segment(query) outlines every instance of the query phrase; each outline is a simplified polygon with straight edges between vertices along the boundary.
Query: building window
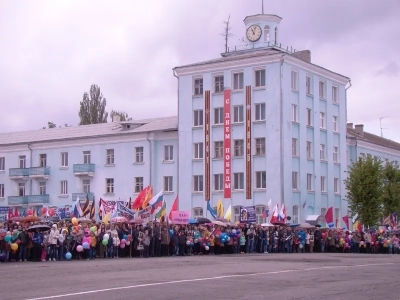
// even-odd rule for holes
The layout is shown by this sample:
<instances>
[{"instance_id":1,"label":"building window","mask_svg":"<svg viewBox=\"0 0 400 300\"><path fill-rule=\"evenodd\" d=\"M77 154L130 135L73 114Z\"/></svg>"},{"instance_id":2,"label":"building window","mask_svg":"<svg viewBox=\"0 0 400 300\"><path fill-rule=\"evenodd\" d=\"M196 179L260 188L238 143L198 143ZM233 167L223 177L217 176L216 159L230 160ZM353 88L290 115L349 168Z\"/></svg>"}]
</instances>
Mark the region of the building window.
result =
<instances>
[{"instance_id":1,"label":"building window","mask_svg":"<svg viewBox=\"0 0 400 300\"><path fill-rule=\"evenodd\" d=\"M325 176L321 176L321 192L326 192L326 178Z\"/></svg>"},{"instance_id":2,"label":"building window","mask_svg":"<svg viewBox=\"0 0 400 300\"><path fill-rule=\"evenodd\" d=\"M203 143L194 143L194 159L203 159Z\"/></svg>"},{"instance_id":3,"label":"building window","mask_svg":"<svg viewBox=\"0 0 400 300\"><path fill-rule=\"evenodd\" d=\"M298 190L298 172L292 172L292 189L297 190Z\"/></svg>"},{"instance_id":4,"label":"building window","mask_svg":"<svg viewBox=\"0 0 400 300\"><path fill-rule=\"evenodd\" d=\"M68 153L66 152L62 152L61 155L61 167L68 167Z\"/></svg>"},{"instance_id":5,"label":"building window","mask_svg":"<svg viewBox=\"0 0 400 300\"><path fill-rule=\"evenodd\" d=\"M242 90L244 86L244 79L243 72L239 72L241 73L234 73L233 76L233 90Z\"/></svg>"},{"instance_id":6,"label":"building window","mask_svg":"<svg viewBox=\"0 0 400 300\"><path fill-rule=\"evenodd\" d=\"M260 224L265 223L266 219L263 216L264 211L266 210L266 206L262 205L260 205L255 207L256 213L256 220L257 224Z\"/></svg>"},{"instance_id":7,"label":"building window","mask_svg":"<svg viewBox=\"0 0 400 300\"><path fill-rule=\"evenodd\" d=\"M91 192L90 189L91 191L90 186L90 180L88 179L84 179L83 181L82 179L83 190L84 194L85 192L86 194Z\"/></svg>"},{"instance_id":8,"label":"building window","mask_svg":"<svg viewBox=\"0 0 400 300\"><path fill-rule=\"evenodd\" d=\"M222 158L223 156L223 141L218 141L214 142L214 158Z\"/></svg>"},{"instance_id":9,"label":"building window","mask_svg":"<svg viewBox=\"0 0 400 300\"><path fill-rule=\"evenodd\" d=\"M338 98L338 87L336 86L332 86L332 100L334 104L338 104L339 103Z\"/></svg>"},{"instance_id":10,"label":"building window","mask_svg":"<svg viewBox=\"0 0 400 300\"><path fill-rule=\"evenodd\" d=\"M26 156L24 155L20 156L19 157L19 168L24 169L22 168L26 168Z\"/></svg>"},{"instance_id":11,"label":"building window","mask_svg":"<svg viewBox=\"0 0 400 300\"><path fill-rule=\"evenodd\" d=\"M320 159L321 161L325 161L326 160L325 156L326 158L325 153L325 146L324 144L320 144Z\"/></svg>"},{"instance_id":12,"label":"building window","mask_svg":"<svg viewBox=\"0 0 400 300\"><path fill-rule=\"evenodd\" d=\"M313 187L312 183L313 179L313 175L311 174L307 174L307 191L313 191Z\"/></svg>"},{"instance_id":13,"label":"building window","mask_svg":"<svg viewBox=\"0 0 400 300\"><path fill-rule=\"evenodd\" d=\"M107 178L106 181L106 193L109 194L113 194L114 192L114 179L112 178Z\"/></svg>"},{"instance_id":14,"label":"building window","mask_svg":"<svg viewBox=\"0 0 400 300\"><path fill-rule=\"evenodd\" d=\"M46 193L46 182L39 182L39 195L45 195Z\"/></svg>"},{"instance_id":15,"label":"building window","mask_svg":"<svg viewBox=\"0 0 400 300\"><path fill-rule=\"evenodd\" d=\"M222 107L218 108L215 108L214 111L214 125L220 125L224 124L224 111Z\"/></svg>"},{"instance_id":16,"label":"building window","mask_svg":"<svg viewBox=\"0 0 400 300\"><path fill-rule=\"evenodd\" d=\"M91 152L89 151L83 151L83 163L86 164L90 164L91 162Z\"/></svg>"},{"instance_id":17,"label":"building window","mask_svg":"<svg viewBox=\"0 0 400 300\"><path fill-rule=\"evenodd\" d=\"M336 227L339 227L340 214L340 210L339 208L335 208L334 212L335 224Z\"/></svg>"},{"instance_id":18,"label":"building window","mask_svg":"<svg viewBox=\"0 0 400 300\"><path fill-rule=\"evenodd\" d=\"M224 88L224 79L223 75L219 75L214 77L214 92L217 93L223 92Z\"/></svg>"},{"instance_id":19,"label":"building window","mask_svg":"<svg viewBox=\"0 0 400 300\"><path fill-rule=\"evenodd\" d=\"M311 159L313 158L312 143L313 142L307 141L306 144L307 159Z\"/></svg>"},{"instance_id":20,"label":"building window","mask_svg":"<svg viewBox=\"0 0 400 300\"><path fill-rule=\"evenodd\" d=\"M196 192L203 192L203 175L194 175L193 178L193 191Z\"/></svg>"},{"instance_id":21,"label":"building window","mask_svg":"<svg viewBox=\"0 0 400 300\"><path fill-rule=\"evenodd\" d=\"M144 148L142 147L135 147L135 162L138 163L143 163L144 159L143 161Z\"/></svg>"},{"instance_id":22,"label":"building window","mask_svg":"<svg viewBox=\"0 0 400 300\"><path fill-rule=\"evenodd\" d=\"M243 157L244 153L244 140L234 140L234 156L237 157Z\"/></svg>"},{"instance_id":23,"label":"building window","mask_svg":"<svg viewBox=\"0 0 400 300\"><path fill-rule=\"evenodd\" d=\"M292 105L292 122L298 122L297 109L297 105L293 104Z\"/></svg>"},{"instance_id":24,"label":"building window","mask_svg":"<svg viewBox=\"0 0 400 300\"><path fill-rule=\"evenodd\" d=\"M256 172L256 189L266 189L266 172L264 171L260 171Z\"/></svg>"},{"instance_id":25,"label":"building window","mask_svg":"<svg viewBox=\"0 0 400 300\"><path fill-rule=\"evenodd\" d=\"M193 126L195 127L199 127L203 126L203 110L194 110L193 115Z\"/></svg>"},{"instance_id":26,"label":"building window","mask_svg":"<svg viewBox=\"0 0 400 300\"><path fill-rule=\"evenodd\" d=\"M164 176L164 192L173 192L173 177L171 176Z\"/></svg>"},{"instance_id":27,"label":"building window","mask_svg":"<svg viewBox=\"0 0 400 300\"><path fill-rule=\"evenodd\" d=\"M193 208L193 216L196 217L203 217L203 208L197 207L198 208Z\"/></svg>"},{"instance_id":28,"label":"building window","mask_svg":"<svg viewBox=\"0 0 400 300\"><path fill-rule=\"evenodd\" d=\"M194 81L194 95L203 95L203 78L195 78Z\"/></svg>"},{"instance_id":29,"label":"building window","mask_svg":"<svg viewBox=\"0 0 400 300\"><path fill-rule=\"evenodd\" d=\"M265 138L256 138L255 141L256 151L256 155L265 155Z\"/></svg>"},{"instance_id":30,"label":"building window","mask_svg":"<svg viewBox=\"0 0 400 300\"><path fill-rule=\"evenodd\" d=\"M307 126L312 126L312 111L311 109L307 109L307 116L306 114L307 122Z\"/></svg>"},{"instance_id":31,"label":"building window","mask_svg":"<svg viewBox=\"0 0 400 300\"><path fill-rule=\"evenodd\" d=\"M298 152L297 148L298 140L296 138L292 138L292 156L294 157L298 156Z\"/></svg>"},{"instance_id":32,"label":"building window","mask_svg":"<svg viewBox=\"0 0 400 300\"><path fill-rule=\"evenodd\" d=\"M266 111L265 107L265 103L260 103L255 105L255 120L258 121L262 121L266 119L265 113Z\"/></svg>"},{"instance_id":33,"label":"building window","mask_svg":"<svg viewBox=\"0 0 400 300\"><path fill-rule=\"evenodd\" d=\"M255 73L255 87L265 87L265 69L263 70L256 70Z\"/></svg>"},{"instance_id":34,"label":"building window","mask_svg":"<svg viewBox=\"0 0 400 300\"><path fill-rule=\"evenodd\" d=\"M171 145L165 145L164 148L164 161L173 161L173 146Z\"/></svg>"},{"instance_id":35,"label":"building window","mask_svg":"<svg viewBox=\"0 0 400 300\"><path fill-rule=\"evenodd\" d=\"M325 129L326 128L325 119L325 113L321 112L320 113L320 127L321 129Z\"/></svg>"},{"instance_id":36,"label":"building window","mask_svg":"<svg viewBox=\"0 0 400 300\"><path fill-rule=\"evenodd\" d=\"M243 190L244 188L244 173L235 173L233 174L234 179L233 188L235 190Z\"/></svg>"},{"instance_id":37,"label":"building window","mask_svg":"<svg viewBox=\"0 0 400 300\"><path fill-rule=\"evenodd\" d=\"M320 99L324 99L326 98L325 93L325 82L323 81L319 81L319 97Z\"/></svg>"},{"instance_id":38,"label":"building window","mask_svg":"<svg viewBox=\"0 0 400 300\"><path fill-rule=\"evenodd\" d=\"M60 195L68 195L68 181L64 180L60 181Z\"/></svg>"},{"instance_id":39,"label":"building window","mask_svg":"<svg viewBox=\"0 0 400 300\"><path fill-rule=\"evenodd\" d=\"M339 193L339 178L334 178L334 193Z\"/></svg>"},{"instance_id":40,"label":"building window","mask_svg":"<svg viewBox=\"0 0 400 300\"><path fill-rule=\"evenodd\" d=\"M306 94L308 95L312 95L312 80L310 76L306 76Z\"/></svg>"},{"instance_id":41,"label":"building window","mask_svg":"<svg viewBox=\"0 0 400 300\"><path fill-rule=\"evenodd\" d=\"M140 193L143 189L143 177L135 177L135 193Z\"/></svg>"},{"instance_id":42,"label":"building window","mask_svg":"<svg viewBox=\"0 0 400 300\"><path fill-rule=\"evenodd\" d=\"M39 155L40 163L40 167L46 167L47 165L47 155L45 154L41 154Z\"/></svg>"},{"instance_id":43,"label":"building window","mask_svg":"<svg viewBox=\"0 0 400 300\"><path fill-rule=\"evenodd\" d=\"M5 157L0 157L0 171L5 171Z\"/></svg>"},{"instance_id":44,"label":"building window","mask_svg":"<svg viewBox=\"0 0 400 300\"><path fill-rule=\"evenodd\" d=\"M25 183L18 183L18 195L21 196L25 196Z\"/></svg>"},{"instance_id":45,"label":"building window","mask_svg":"<svg viewBox=\"0 0 400 300\"><path fill-rule=\"evenodd\" d=\"M244 121L244 108L241 104L240 106L235 106L233 107L234 111L234 115L233 122L236 123L243 123Z\"/></svg>"},{"instance_id":46,"label":"building window","mask_svg":"<svg viewBox=\"0 0 400 300\"><path fill-rule=\"evenodd\" d=\"M291 73L291 87L293 91L297 91L298 89L298 75L297 71L292 70Z\"/></svg>"},{"instance_id":47,"label":"building window","mask_svg":"<svg viewBox=\"0 0 400 300\"><path fill-rule=\"evenodd\" d=\"M0 184L0 198L5 198L5 193L4 184Z\"/></svg>"},{"instance_id":48,"label":"building window","mask_svg":"<svg viewBox=\"0 0 400 300\"><path fill-rule=\"evenodd\" d=\"M233 209L233 222L239 222L240 220L240 206L234 206Z\"/></svg>"},{"instance_id":49,"label":"building window","mask_svg":"<svg viewBox=\"0 0 400 300\"><path fill-rule=\"evenodd\" d=\"M224 187L223 176L223 174L215 174L214 177L214 190L217 191L222 191Z\"/></svg>"},{"instance_id":50,"label":"building window","mask_svg":"<svg viewBox=\"0 0 400 300\"><path fill-rule=\"evenodd\" d=\"M333 116L333 130L334 132L338 132L338 126L337 121L338 117L337 116Z\"/></svg>"},{"instance_id":51,"label":"building window","mask_svg":"<svg viewBox=\"0 0 400 300\"><path fill-rule=\"evenodd\" d=\"M264 25L264 41L269 43L270 41L270 28L267 24L265 27Z\"/></svg>"},{"instance_id":52,"label":"building window","mask_svg":"<svg viewBox=\"0 0 400 300\"><path fill-rule=\"evenodd\" d=\"M338 163L338 156L339 150L338 152L338 147L333 147L333 161L336 163Z\"/></svg>"},{"instance_id":53,"label":"building window","mask_svg":"<svg viewBox=\"0 0 400 300\"><path fill-rule=\"evenodd\" d=\"M299 207L296 205L294 205L293 208L293 220L292 220L294 224L299 224Z\"/></svg>"},{"instance_id":54,"label":"building window","mask_svg":"<svg viewBox=\"0 0 400 300\"><path fill-rule=\"evenodd\" d=\"M114 149L109 149L107 150L106 151L106 164L109 165L113 165L114 163Z\"/></svg>"}]
</instances>

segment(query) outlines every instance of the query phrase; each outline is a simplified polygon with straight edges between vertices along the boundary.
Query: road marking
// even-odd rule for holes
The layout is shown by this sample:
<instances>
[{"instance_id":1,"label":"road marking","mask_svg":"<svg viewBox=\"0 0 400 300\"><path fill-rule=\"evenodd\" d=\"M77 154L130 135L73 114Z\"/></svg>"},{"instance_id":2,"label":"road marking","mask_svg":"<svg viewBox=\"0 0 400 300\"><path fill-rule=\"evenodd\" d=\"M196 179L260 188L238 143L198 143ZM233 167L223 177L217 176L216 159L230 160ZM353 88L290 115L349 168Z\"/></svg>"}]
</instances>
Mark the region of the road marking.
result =
<instances>
[{"instance_id":1,"label":"road marking","mask_svg":"<svg viewBox=\"0 0 400 300\"><path fill-rule=\"evenodd\" d=\"M126 286L110 288L102 289L80 292L64 294L34 298L30 298L25 300L42 300L62 298L103 292L119 290L131 289L144 287L157 286L163 285L185 283L190 282L194 282L223 279L239 277L256 276L269 275L274 274L291 273L305 271L310 271L330 269L348 268L361 267L366 267L388 265L393 265L398 263L377 263L375 264L346 265L336 266L330 266L310 268L299 270L292 269L286 270L275 271L256 273L245 274L229 275L193 279L175 280L176 281L159 282L144 284Z\"/></svg>"}]
</instances>

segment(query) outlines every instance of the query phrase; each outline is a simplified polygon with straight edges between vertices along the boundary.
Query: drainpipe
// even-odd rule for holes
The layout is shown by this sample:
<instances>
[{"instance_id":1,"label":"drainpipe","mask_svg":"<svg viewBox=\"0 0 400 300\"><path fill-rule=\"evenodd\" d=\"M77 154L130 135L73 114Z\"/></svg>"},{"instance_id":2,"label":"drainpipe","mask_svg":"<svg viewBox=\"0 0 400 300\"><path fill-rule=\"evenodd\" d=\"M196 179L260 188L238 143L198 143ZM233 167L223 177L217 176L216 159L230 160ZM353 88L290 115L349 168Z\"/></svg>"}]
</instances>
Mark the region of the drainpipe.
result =
<instances>
[{"instance_id":1,"label":"drainpipe","mask_svg":"<svg viewBox=\"0 0 400 300\"><path fill-rule=\"evenodd\" d=\"M177 78L178 80L177 94L178 98L178 137L178 146L176 151L177 163L177 168L176 166L177 174L177 194L179 197L179 193L180 189L179 188L180 184L179 177L179 99L180 101L179 92L179 78L176 74L176 72L174 68L173 71L173 76ZM191 196L191 211L193 207L193 199ZM178 210L179 208L179 200L178 202ZM207 215L207 211L206 209L206 213Z\"/></svg>"},{"instance_id":2,"label":"drainpipe","mask_svg":"<svg viewBox=\"0 0 400 300\"><path fill-rule=\"evenodd\" d=\"M349 80L349 86L345 88L345 105L346 123L346 139L347 137L347 90L352 87L351 80ZM355 146L356 160L358 157L358 153L357 155L358 150L357 149L357 145L358 141L357 138L354 138L356 143L355 142ZM346 150L347 148L347 141L345 144ZM347 206L347 215L348 213L348 204ZM346 156L346 165L347 163L347 155ZM350 137L348 137L351 139L354 139ZM346 166L346 170L347 172L347 168ZM347 151L345 152L347 153ZM346 176L347 178L347 175Z\"/></svg>"},{"instance_id":3,"label":"drainpipe","mask_svg":"<svg viewBox=\"0 0 400 300\"><path fill-rule=\"evenodd\" d=\"M146 138L149 144L149 158L150 156L149 163L149 184L151 187L152 181L152 159L153 161L152 152L153 152L152 149L152 142L149 138L150 132L147 133L147 138Z\"/></svg>"},{"instance_id":4,"label":"drainpipe","mask_svg":"<svg viewBox=\"0 0 400 300\"><path fill-rule=\"evenodd\" d=\"M32 156L33 158L32 148L30 147L31 143L28 143L27 146L30 151L30 163L29 165L31 169L32 166ZM32 195L32 178L29 178L29 186L30 184L29 190L29 194Z\"/></svg>"},{"instance_id":5,"label":"drainpipe","mask_svg":"<svg viewBox=\"0 0 400 300\"><path fill-rule=\"evenodd\" d=\"M283 64L285 55L282 55L282 57L280 63L280 179L280 183L281 207L284 202L284 143L283 145L284 137L284 131L283 133L284 125L283 104L283 82L282 84L283 78Z\"/></svg>"}]
</instances>

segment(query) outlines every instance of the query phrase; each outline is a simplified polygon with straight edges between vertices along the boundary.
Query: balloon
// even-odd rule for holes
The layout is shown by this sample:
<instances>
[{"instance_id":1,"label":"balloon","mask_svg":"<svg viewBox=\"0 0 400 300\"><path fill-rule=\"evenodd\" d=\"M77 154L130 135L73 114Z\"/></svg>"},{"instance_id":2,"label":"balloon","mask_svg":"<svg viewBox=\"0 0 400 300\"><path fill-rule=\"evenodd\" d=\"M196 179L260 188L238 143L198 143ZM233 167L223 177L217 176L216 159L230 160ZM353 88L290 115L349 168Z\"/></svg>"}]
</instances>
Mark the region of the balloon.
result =
<instances>
[{"instance_id":1,"label":"balloon","mask_svg":"<svg viewBox=\"0 0 400 300\"><path fill-rule=\"evenodd\" d=\"M198 242L202 242L202 238L200 236L198 239Z\"/></svg>"},{"instance_id":2,"label":"balloon","mask_svg":"<svg viewBox=\"0 0 400 300\"><path fill-rule=\"evenodd\" d=\"M299 247L301 250L303 248L303 244L300 244Z\"/></svg>"},{"instance_id":3,"label":"balloon","mask_svg":"<svg viewBox=\"0 0 400 300\"><path fill-rule=\"evenodd\" d=\"M33 210L32 209L28 209L26 212L27 217L28 216L32 216L33 214Z\"/></svg>"},{"instance_id":4,"label":"balloon","mask_svg":"<svg viewBox=\"0 0 400 300\"><path fill-rule=\"evenodd\" d=\"M77 252L82 252L83 251L83 247L80 245L79 244L76 248Z\"/></svg>"},{"instance_id":5,"label":"balloon","mask_svg":"<svg viewBox=\"0 0 400 300\"><path fill-rule=\"evenodd\" d=\"M171 228L169 231L169 234L172 236L174 232Z\"/></svg>"},{"instance_id":6,"label":"balloon","mask_svg":"<svg viewBox=\"0 0 400 300\"><path fill-rule=\"evenodd\" d=\"M125 248L125 244L122 244L121 242L120 247L121 249Z\"/></svg>"},{"instance_id":7,"label":"balloon","mask_svg":"<svg viewBox=\"0 0 400 300\"><path fill-rule=\"evenodd\" d=\"M4 241L7 243L10 242L11 238L11 236L8 236L8 235L4 237Z\"/></svg>"},{"instance_id":8,"label":"balloon","mask_svg":"<svg viewBox=\"0 0 400 300\"><path fill-rule=\"evenodd\" d=\"M237 233L235 229L232 229L232 234L236 234Z\"/></svg>"},{"instance_id":9,"label":"balloon","mask_svg":"<svg viewBox=\"0 0 400 300\"><path fill-rule=\"evenodd\" d=\"M185 243L189 246L191 242L189 240Z\"/></svg>"},{"instance_id":10,"label":"balloon","mask_svg":"<svg viewBox=\"0 0 400 300\"><path fill-rule=\"evenodd\" d=\"M96 232L97 231L97 227L96 226L92 226L90 229L91 232Z\"/></svg>"},{"instance_id":11,"label":"balloon","mask_svg":"<svg viewBox=\"0 0 400 300\"><path fill-rule=\"evenodd\" d=\"M209 247L207 246L205 246L205 250L208 251L209 249Z\"/></svg>"},{"instance_id":12,"label":"balloon","mask_svg":"<svg viewBox=\"0 0 400 300\"><path fill-rule=\"evenodd\" d=\"M128 246L132 243L129 241L127 241L126 244Z\"/></svg>"},{"instance_id":13,"label":"balloon","mask_svg":"<svg viewBox=\"0 0 400 300\"><path fill-rule=\"evenodd\" d=\"M78 225L78 221L76 217L73 217L72 220L71 219L73 225Z\"/></svg>"},{"instance_id":14,"label":"balloon","mask_svg":"<svg viewBox=\"0 0 400 300\"><path fill-rule=\"evenodd\" d=\"M196 239L194 239L194 243L197 243L199 241Z\"/></svg>"},{"instance_id":15,"label":"balloon","mask_svg":"<svg viewBox=\"0 0 400 300\"><path fill-rule=\"evenodd\" d=\"M107 239L103 239L102 242L102 243L104 246L108 245L108 240Z\"/></svg>"},{"instance_id":16,"label":"balloon","mask_svg":"<svg viewBox=\"0 0 400 300\"><path fill-rule=\"evenodd\" d=\"M230 241L230 237L229 236L225 239L228 241Z\"/></svg>"},{"instance_id":17,"label":"balloon","mask_svg":"<svg viewBox=\"0 0 400 300\"><path fill-rule=\"evenodd\" d=\"M68 261L69 260L72 258L72 254L69 252L68 251L65 255L65 257Z\"/></svg>"},{"instance_id":18,"label":"balloon","mask_svg":"<svg viewBox=\"0 0 400 300\"><path fill-rule=\"evenodd\" d=\"M11 245L11 249L15 251L18 249L18 244L14 243L12 244Z\"/></svg>"},{"instance_id":19,"label":"balloon","mask_svg":"<svg viewBox=\"0 0 400 300\"><path fill-rule=\"evenodd\" d=\"M55 210L51 208L52 209L49 209L48 213L50 217L53 217L55 213Z\"/></svg>"},{"instance_id":20,"label":"balloon","mask_svg":"<svg viewBox=\"0 0 400 300\"><path fill-rule=\"evenodd\" d=\"M47 208L46 207L42 207L41 211L42 215L45 215L47 212Z\"/></svg>"},{"instance_id":21,"label":"balloon","mask_svg":"<svg viewBox=\"0 0 400 300\"><path fill-rule=\"evenodd\" d=\"M90 247L89 243L86 242L82 244L84 250L85 249L90 249Z\"/></svg>"},{"instance_id":22,"label":"balloon","mask_svg":"<svg viewBox=\"0 0 400 300\"><path fill-rule=\"evenodd\" d=\"M128 239L128 237L125 233L125 235L123 235L123 239L126 240Z\"/></svg>"},{"instance_id":23,"label":"balloon","mask_svg":"<svg viewBox=\"0 0 400 300\"><path fill-rule=\"evenodd\" d=\"M124 239L123 239L119 242L122 244L126 244L126 240Z\"/></svg>"},{"instance_id":24,"label":"balloon","mask_svg":"<svg viewBox=\"0 0 400 300\"><path fill-rule=\"evenodd\" d=\"M109 240L109 234L104 234L103 239L105 240Z\"/></svg>"}]
</instances>

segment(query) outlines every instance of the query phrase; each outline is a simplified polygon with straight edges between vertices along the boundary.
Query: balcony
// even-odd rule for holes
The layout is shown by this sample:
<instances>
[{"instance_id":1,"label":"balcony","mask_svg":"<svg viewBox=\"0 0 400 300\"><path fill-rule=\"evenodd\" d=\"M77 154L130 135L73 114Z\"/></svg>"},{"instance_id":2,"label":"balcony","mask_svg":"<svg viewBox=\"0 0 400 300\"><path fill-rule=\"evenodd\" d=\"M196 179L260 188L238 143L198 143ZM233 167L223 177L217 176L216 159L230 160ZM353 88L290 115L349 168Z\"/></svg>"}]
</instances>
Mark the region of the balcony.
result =
<instances>
[{"instance_id":1,"label":"balcony","mask_svg":"<svg viewBox=\"0 0 400 300\"><path fill-rule=\"evenodd\" d=\"M8 205L27 205L28 203L28 196L9 196L8 199Z\"/></svg>"},{"instance_id":2,"label":"balcony","mask_svg":"<svg viewBox=\"0 0 400 300\"><path fill-rule=\"evenodd\" d=\"M29 176L30 178L41 179L49 179L50 175L50 168L48 167L31 167L29 170Z\"/></svg>"},{"instance_id":3,"label":"balcony","mask_svg":"<svg viewBox=\"0 0 400 300\"><path fill-rule=\"evenodd\" d=\"M95 173L95 164L87 163L89 164L74 164L73 167L73 172L75 176L88 176L93 177Z\"/></svg>"},{"instance_id":4,"label":"balcony","mask_svg":"<svg viewBox=\"0 0 400 300\"><path fill-rule=\"evenodd\" d=\"M15 180L28 180L29 178L29 168L10 168L9 171L9 178Z\"/></svg>"},{"instance_id":5,"label":"balcony","mask_svg":"<svg viewBox=\"0 0 400 300\"><path fill-rule=\"evenodd\" d=\"M28 204L40 205L44 204L48 204L49 202L49 194L45 194L41 195L32 195L26 196L28 199Z\"/></svg>"},{"instance_id":6,"label":"balcony","mask_svg":"<svg viewBox=\"0 0 400 300\"><path fill-rule=\"evenodd\" d=\"M72 201L75 202L77 200L78 196L80 201L85 200L88 195L89 201L92 201L94 198L94 193L72 193Z\"/></svg>"}]
</instances>

